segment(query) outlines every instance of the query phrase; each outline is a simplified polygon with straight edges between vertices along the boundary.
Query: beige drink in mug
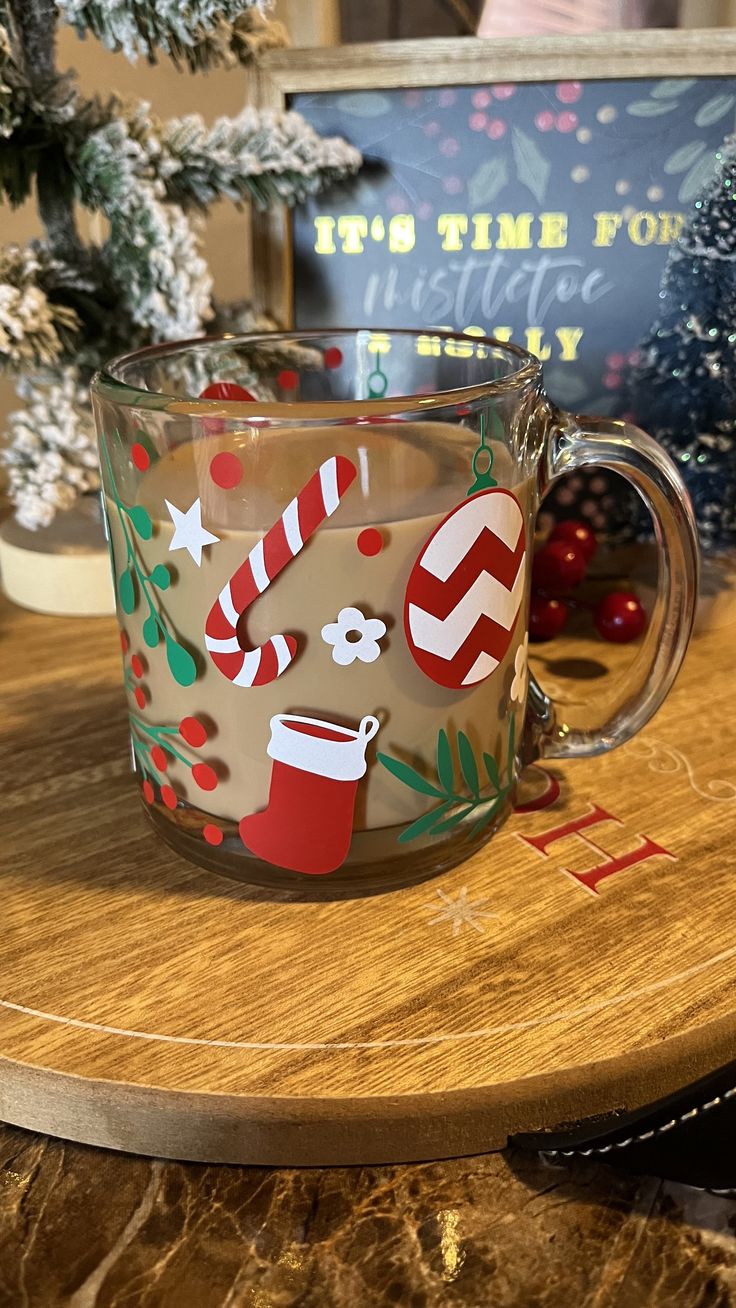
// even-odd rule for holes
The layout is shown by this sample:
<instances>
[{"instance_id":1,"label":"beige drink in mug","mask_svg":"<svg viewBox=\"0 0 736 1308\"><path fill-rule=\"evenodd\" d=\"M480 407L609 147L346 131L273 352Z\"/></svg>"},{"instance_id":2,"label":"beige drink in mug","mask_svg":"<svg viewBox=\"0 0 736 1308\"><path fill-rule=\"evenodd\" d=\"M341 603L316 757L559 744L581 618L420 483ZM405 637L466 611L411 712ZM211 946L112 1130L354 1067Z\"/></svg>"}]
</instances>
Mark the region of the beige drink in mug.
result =
<instances>
[{"instance_id":1,"label":"beige drink in mug","mask_svg":"<svg viewBox=\"0 0 736 1308\"><path fill-rule=\"evenodd\" d=\"M194 342L144 351L115 363L93 383L136 771L150 819L171 845L207 867L277 890L332 897L389 889L448 868L486 841L510 810L519 762L535 756L590 753L622 742L648 719L670 686L686 646L694 601L696 538L674 467L648 437L618 422L583 432L545 400L538 362L511 346L451 335L355 331ZM601 725L583 730L560 722L540 691L527 707L527 618L532 536L540 492L561 470L588 462L617 468L648 495L670 547L660 569L660 595L645 644Z\"/></svg>"}]
</instances>

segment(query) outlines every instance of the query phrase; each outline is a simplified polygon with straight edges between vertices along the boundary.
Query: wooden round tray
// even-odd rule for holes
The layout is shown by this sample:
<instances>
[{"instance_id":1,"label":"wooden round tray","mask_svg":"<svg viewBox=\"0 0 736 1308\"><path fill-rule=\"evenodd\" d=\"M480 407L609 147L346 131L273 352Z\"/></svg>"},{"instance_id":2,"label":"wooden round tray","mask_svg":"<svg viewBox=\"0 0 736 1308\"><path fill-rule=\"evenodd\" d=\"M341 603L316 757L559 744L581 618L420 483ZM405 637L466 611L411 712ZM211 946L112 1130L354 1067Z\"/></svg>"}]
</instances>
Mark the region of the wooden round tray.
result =
<instances>
[{"instance_id":1,"label":"wooden round tray","mask_svg":"<svg viewBox=\"0 0 736 1308\"><path fill-rule=\"evenodd\" d=\"M0 611L4 662L2 847L0 961L0 1117L19 1125L95 1144L181 1158L254 1163L323 1164L439 1157L502 1147L510 1133L558 1127L600 1114L638 1108L736 1057L736 935L733 924L733 849L736 838L736 769L732 756L736 605L725 591L691 648L685 668L665 708L636 742L599 759L548 769L561 788L554 806L514 815L480 855L442 877L392 894L338 903L276 903L239 884L189 865L162 845L146 821L130 776L115 630L111 621L44 619L6 607ZM593 640L575 644L576 667L592 678L613 648ZM563 679L565 645L543 647L547 676Z\"/></svg>"}]
</instances>

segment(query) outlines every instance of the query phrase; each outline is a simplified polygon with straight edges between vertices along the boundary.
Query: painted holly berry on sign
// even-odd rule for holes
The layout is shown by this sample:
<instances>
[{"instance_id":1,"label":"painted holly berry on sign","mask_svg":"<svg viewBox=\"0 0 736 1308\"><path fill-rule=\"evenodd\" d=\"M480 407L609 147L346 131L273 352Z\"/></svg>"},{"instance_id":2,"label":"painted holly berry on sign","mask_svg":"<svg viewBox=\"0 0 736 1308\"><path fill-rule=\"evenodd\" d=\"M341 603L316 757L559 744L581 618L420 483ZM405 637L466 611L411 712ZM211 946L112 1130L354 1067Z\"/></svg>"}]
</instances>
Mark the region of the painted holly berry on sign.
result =
<instances>
[{"instance_id":1,"label":"painted holly berry on sign","mask_svg":"<svg viewBox=\"0 0 736 1308\"><path fill-rule=\"evenodd\" d=\"M491 676L509 649L523 599L526 565L524 514L519 503L511 491L495 488L476 494L453 510L430 536L412 570L406 589L404 619L407 642L416 664L435 683L455 690L474 685Z\"/></svg>"}]
</instances>

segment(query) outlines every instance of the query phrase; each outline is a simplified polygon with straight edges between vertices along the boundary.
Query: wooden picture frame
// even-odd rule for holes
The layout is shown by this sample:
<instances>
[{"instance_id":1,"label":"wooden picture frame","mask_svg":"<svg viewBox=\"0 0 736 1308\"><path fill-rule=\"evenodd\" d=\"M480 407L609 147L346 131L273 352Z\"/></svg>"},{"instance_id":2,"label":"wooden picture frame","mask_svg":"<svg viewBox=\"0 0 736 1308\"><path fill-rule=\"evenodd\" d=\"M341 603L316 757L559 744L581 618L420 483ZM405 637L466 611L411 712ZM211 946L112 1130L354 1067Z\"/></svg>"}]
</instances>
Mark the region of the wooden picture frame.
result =
<instances>
[{"instance_id":1,"label":"wooden picture frame","mask_svg":"<svg viewBox=\"0 0 736 1308\"><path fill-rule=\"evenodd\" d=\"M258 105L283 111L294 93L309 92L467 86L475 83L621 79L736 75L736 29L645 30L566 37L490 40L460 38L353 45L321 49L292 49L271 52L265 56L256 74L256 96ZM285 326L292 326L294 289L290 214L284 210L254 215L252 226L252 270L255 301Z\"/></svg>"}]
</instances>

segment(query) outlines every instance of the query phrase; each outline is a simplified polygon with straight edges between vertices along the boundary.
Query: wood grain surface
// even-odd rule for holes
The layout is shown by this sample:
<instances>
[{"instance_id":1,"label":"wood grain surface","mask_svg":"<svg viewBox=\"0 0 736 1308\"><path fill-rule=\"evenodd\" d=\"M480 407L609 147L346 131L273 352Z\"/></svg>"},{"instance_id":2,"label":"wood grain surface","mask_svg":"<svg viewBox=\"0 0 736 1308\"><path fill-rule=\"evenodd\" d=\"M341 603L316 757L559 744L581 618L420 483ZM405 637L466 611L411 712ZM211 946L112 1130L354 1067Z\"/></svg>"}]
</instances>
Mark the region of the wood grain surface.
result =
<instances>
[{"instance_id":1,"label":"wood grain surface","mask_svg":"<svg viewBox=\"0 0 736 1308\"><path fill-rule=\"evenodd\" d=\"M78 1140L171 1157L268 1163L370 1162L453 1155L500 1147L509 1135L639 1106L736 1057L736 942L732 913L736 778L732 749L736 600L729 590L717 596L667 705L639 738L615 753L554 769L561 791L554 807L515 815L479 855L440 878L400 892L340 903L283 903L189 864L162 845L146 821L131 779L117 637L111 621L48 619L5 606L0 612L4 690L2 719L2 930L0 940L0 1115L7 1121ZM543 648L547 676L594 695L614 647L584 639ZM638 851L640 860L608 873L593 891L579 878L625 857ZM555 828L593 818L581 832L554 837Z\"/></svg>"}]
</instances>

